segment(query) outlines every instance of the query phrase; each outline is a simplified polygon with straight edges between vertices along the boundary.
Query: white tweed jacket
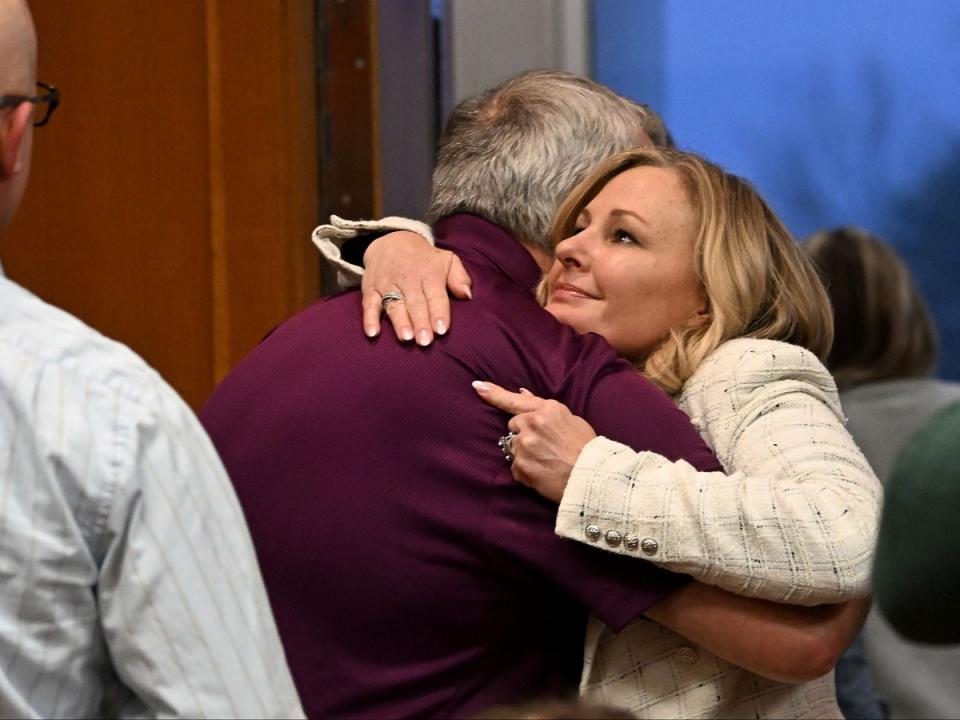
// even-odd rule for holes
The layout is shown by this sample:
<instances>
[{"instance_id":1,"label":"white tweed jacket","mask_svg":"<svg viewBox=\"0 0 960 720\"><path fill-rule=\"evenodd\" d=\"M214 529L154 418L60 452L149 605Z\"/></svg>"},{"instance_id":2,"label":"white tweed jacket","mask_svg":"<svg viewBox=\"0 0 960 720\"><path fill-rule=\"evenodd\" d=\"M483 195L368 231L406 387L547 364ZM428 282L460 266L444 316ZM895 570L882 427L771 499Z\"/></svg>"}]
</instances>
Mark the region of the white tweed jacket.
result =
<instances>
[{"instance_id":1,"label":"white tweed jacket","mask_svg":"<svg viewBox=\"0 0 960 720\"><path fill-rule=\"evenodd\" d=\"M600 436L582 450L565 492L558 515L557 532L562 536L641 558L740 594L799 604L838 602L866 594L881 500L880 484L847 431L832 378L816 357L802 348L770 340L742 339L726 342L704 361L683 389L679 402L730 474L698 472L685 462L672 463L655 454L635 451ZM722 660L651 621L640 618L617 635L593 618L588 629L581 692L602 701L628 708L642 717L839 718L832 674L795 686L767 680Z\"/></svg>"}]
</instances>

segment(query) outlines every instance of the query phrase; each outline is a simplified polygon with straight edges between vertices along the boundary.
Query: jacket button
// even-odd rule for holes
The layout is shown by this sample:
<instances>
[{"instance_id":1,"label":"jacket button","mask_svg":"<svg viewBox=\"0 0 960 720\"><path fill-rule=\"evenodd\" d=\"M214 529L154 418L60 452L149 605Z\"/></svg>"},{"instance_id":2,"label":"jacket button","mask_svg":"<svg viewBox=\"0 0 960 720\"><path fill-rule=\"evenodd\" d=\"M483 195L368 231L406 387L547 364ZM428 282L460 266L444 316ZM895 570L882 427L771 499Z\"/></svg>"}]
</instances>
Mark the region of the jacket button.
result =
<instances>
[{"instance_id":1,"label":"jacket button","mask_svg":"<svg viewBox=\"0 0 960 720\"><path fill-rule=\"evenodd\" d=\"M608 546L612 547L616 547L620 545L622 538L621 533L615 530L611 530L606 533L605 540Z\"/></svg>"},{"instance_id":2,"label":"jacket button","mask_svg":"<svg viewBox=\"0 0 960 720\"><path fill-rule=\"evenodd\" d=\"M684 646L679 649L676 654L677 661L684 665L691 666L697 662L699 658L699 653L695 648Z\"/></svg>"},{"instance_id":3,"label":"jacket button","mask_svg":"<svg viewBox=\"0 0 960 720\"><path fill-rule=\"evenodd\" d=\"M639 537L631 533L629 533L624 536L623 540L624 546L627 550L635 551L638 549L640 542Z\"/></svg>"},{"instance_id":4,"label":"jacket button","mask_svg":"<svg viewBox=\"0 0 960 720\"><path fill-rule=\"evenodd\" d=\"M587 525L584 531L586 538L592 541L596 541L601 537L602 532L599 526L592 524Z\"/></svg>"},{"instance_id":5,"label":"jacket button","mask_svg":"<svg viewBox=\"0 0 960 720\"><path fill-rule=\"evenodd\" d=\"M658 544L656 540L652 538L644 538L640 544L641 549L645 554L650 555L655 554L658 550Z\"/></svg>"}]
</instances>

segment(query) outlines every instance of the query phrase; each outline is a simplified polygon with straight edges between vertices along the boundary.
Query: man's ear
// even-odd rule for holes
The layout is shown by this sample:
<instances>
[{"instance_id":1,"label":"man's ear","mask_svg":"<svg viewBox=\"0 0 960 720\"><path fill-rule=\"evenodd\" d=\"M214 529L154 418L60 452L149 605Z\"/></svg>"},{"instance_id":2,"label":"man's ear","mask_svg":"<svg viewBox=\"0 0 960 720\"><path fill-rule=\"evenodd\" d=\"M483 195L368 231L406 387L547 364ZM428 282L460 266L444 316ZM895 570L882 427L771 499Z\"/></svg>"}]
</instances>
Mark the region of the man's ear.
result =
<instances>
[{"instance_id":1,"label":"man's ear","mask_svg":"<svg viewBox=\"0 0 960 720\"><path fill-rule=\"evenodd\" d=\"M24 102L17 106L5 117L0 125L0 177L7 178L11 177L20 171L23 166L20 150L24 138L32 121L33 109L32 104Z\"/></svg>"}]
</instances>

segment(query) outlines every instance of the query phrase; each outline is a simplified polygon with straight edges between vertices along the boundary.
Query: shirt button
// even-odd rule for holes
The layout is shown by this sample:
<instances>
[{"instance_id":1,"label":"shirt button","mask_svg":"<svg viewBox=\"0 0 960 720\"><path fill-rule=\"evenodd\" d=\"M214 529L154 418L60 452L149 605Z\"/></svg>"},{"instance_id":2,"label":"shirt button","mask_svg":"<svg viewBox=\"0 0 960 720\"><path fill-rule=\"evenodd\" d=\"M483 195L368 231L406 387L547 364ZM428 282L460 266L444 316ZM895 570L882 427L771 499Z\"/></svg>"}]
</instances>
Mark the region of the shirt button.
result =
<instances>
[{"instance_id":1,"label":"shirt button","mask_svg":"<svg viewBox=\"0 0 960 720\"><path fill-rule=\"evenodd\" d=\"M624 536L623 540L624 546L627 550L635 551L638 549L640 542L639 537L631 533L629 533Z\"/></svg>"},{"instance_id":2,"label":"shirt button","mask_svg":"<svg viewBox=\"0 0 960 720\"><path fill-rule=\"evenodd\" d=\"M611 530L606 533L605 540L608 546L612 547L616 547L620 545L622 538L621 533L615 530Z\"/></svg>"},{"instance_id":3,"label":"shirt button","mask_svg":"<svg viewBox=\"0 0 960 720\"><path fill-rule=\"evenodd\" d=\"M591 541L596 541L601 537L602 532L599 526L592 524L587 525L584 531L586 537Z\"/></svg>"},{"instance_id":4,"label":"shirt button","mask_svg":"<svg viewBox=\"0 0 960 720\"><path fill-rule=\"evenodd\" d=\"M699 658L699 653L695 648L684 646L679 649L676 654L676 657L679 662L684 665L691 666L697 662Z\"/></svg>"},{"instance_id":5,"label":"shirt button","mask_svg":"<svg viewBox=\"0 0 960 720\"><path fill-rule=\"evenodd\" d=\"M656 553L658 549L658 544L656 540L652 538L644 538L640 544L641 549L644 553L648 555L652 555Z\"/></svg>"}]
</instances>

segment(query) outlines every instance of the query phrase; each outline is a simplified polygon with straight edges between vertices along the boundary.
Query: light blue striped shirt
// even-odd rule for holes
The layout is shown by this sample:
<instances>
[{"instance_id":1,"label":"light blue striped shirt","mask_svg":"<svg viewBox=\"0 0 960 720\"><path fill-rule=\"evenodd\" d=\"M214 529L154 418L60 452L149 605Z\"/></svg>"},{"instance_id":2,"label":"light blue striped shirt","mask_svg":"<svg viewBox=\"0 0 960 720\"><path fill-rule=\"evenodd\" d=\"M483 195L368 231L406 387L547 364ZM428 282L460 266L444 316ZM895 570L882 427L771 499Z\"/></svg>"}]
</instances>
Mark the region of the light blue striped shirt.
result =
<instances>
[{"instance_id":1,"label":"light blue striped shirt","mask_svg":"<svg viewBox=\"0 0 960 720\"><path fill-rule=\"evenodd\" d=\"M220 460L192 412L163 380L128 348L107 339L73 317L45 303L0 275L0 717L85 717L106 713L130 717L300 717L302 712L281 647L242 513Z\"/></svg>"}]
</instances>

